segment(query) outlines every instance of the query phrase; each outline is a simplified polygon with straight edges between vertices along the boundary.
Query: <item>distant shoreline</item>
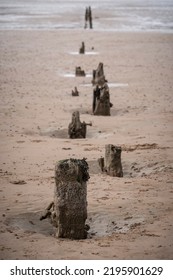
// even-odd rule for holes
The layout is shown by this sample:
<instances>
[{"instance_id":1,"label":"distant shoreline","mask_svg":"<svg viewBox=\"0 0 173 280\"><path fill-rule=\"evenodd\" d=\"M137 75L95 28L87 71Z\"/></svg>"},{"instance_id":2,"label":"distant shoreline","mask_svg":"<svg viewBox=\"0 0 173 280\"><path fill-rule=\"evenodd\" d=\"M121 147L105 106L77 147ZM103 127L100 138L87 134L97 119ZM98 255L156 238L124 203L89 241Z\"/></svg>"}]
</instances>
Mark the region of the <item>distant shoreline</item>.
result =
<instances>
[{"instance_id":1,"label":"distant shoreline","mask_svg":"<svg viewBox=\"0 0 173 280\"><path fill-rule=\"evenodd\" d=\"M85 7L90 2L79 0L58 2L56 1L52 1L48 4L46 0L32 1L34 0L21 0L20 2L16 0L8 0L0 2L0 30L56 30L79 29L83 30L84 24L84 19ZM123 1L115 1L117 2L111 1L105 2L92 1L91 5L93 12L93 30L110 32L108 31L123 32L158 32L173 33L173 1L168 0L164 1L164 5L158 1L152 1L149 6L144 5L143 1L129 0Z\"/></svg>"}]
</instances>

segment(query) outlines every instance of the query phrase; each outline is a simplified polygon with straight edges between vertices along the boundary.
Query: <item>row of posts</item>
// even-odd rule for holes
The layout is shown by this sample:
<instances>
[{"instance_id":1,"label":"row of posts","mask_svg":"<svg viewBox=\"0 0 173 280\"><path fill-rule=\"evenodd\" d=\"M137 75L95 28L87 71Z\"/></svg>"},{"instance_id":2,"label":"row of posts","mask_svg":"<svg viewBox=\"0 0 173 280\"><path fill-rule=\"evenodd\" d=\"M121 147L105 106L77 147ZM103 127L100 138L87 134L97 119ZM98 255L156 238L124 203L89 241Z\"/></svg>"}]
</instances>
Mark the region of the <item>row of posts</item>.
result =
<instances>
[{"instance_id":1,"label":"row of posts","mask_svg":"<svg viewBox=\"0 0 173 280\"><path fill-rule=\"evenodd\" d=\"M60 238L81 239L87 238L89 227L86 223L87 215L87 182L90 178L89 173L89 167L85 158L81 159L68 159L57 162L55 169L55 180L54 199L48 206L40 218L40 220L44 220L45 218L49 218L51 222L56 229L56 237ZM113 105L110 101L109 87L105 78L103 67L103 63L99 63L97 69L93 71L92 86L93 84L93 98L92 109L93 115L97 115L110 116L110 109ZM121 161L121 147L115 146L111 144L105 145L105 157L98 158L98 164L100 167L101 172L116 177L123 177L123 173ZM80 122L80 115L78 111L72 113L72 120L68 127L68 134L70 139L82 138L86 138L87 126L93 124L91 123ZM92 21L92 14L91 7L87 7L85 11L85 24L84 28L93 28ZM85 72L80 67L76 67L76 76L85 76ZM85 46L83 41L79 53L85 53ZM72 96L78 96L79 93L76 87L72 92Z\"/></svg>"}]
</instances>

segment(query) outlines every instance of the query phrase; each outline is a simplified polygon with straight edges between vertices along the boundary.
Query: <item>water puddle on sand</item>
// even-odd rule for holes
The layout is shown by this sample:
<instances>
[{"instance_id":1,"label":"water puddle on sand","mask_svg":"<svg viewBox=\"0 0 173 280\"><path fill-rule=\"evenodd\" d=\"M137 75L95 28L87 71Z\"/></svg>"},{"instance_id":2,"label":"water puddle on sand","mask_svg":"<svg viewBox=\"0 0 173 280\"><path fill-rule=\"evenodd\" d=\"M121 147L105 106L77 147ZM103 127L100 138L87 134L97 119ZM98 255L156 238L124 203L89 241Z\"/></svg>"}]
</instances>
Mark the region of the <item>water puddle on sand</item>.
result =
<instances>
[{"instance_id":1,"label":"water puddle on sand","mask_svg":"<svg viewBox=\"0 0 173 280\"><path fill-rule=\"evenodd\" d=\"M126 83L108 83L108 85L110 88L113 87L128 87L128 84ZM86 83L84 84L79 85L81 86L88 87L92 86L92 84L90 83Z\"/></svg>"},{"instance_id":2,"label":"water puddle on sand","mask_svg":"<svg viewBox=\"0 0 173 280\"><path fill-rule=\"evenodd\" d=\"M46 219L42 221L40 221L40 218L42 214L42 212L27 212L29 213L24 213L8 218L5 220L5 224L10 227L12 232L16 230L16 229L25 231L23 232L26 233L37 233L42 234L46 236L49 236L54 234L55 230L48 219Z\"/></svg>"},{"instance_id":3,"label":"water puddle on sand","mask_svg":"<svg viewBox=\"0 0 173 280\"><path fill-rule=\"evenodd\" d=\"M76 76L75 74L71 73L66 73L61 75L64 77L72 78L77 77L84 77L82 78L87 77L92 77L92 75L91 74L87 74L84 76Z\"/></svg>"},{"instance_id":4,"label":"water puddle on sand","mask_svg":"<svg viewBox=\"0 0 173 280\"><path fill-rule=\"evenodd\" d=\"M92 238L92 236L99 237L111 236L113 234L122 233L124 234L133 229L140 226L145 223L145 221L144 217L136 216L137 217L129 216L125 217L121 216L114 218L116 217L112 215L112 213L107 214L99 213L92 214L92 217L90 217L90 212L88 215L88 223L90 227L90 229L88 233L89 235L88 237Z\"/></svg>"},{"instance_id":5,"label":"water puddle on sand","mask_svg":"<svg viewBox=\"0 0 173 280\"><path fill-rule=\"evenodd\" d=\"M88 232L88 238L99 237L111 236L112 234L121 233L126 233L131 230L135 228L140 226L145 223L144 217L140 216L117 216L116 219L114 213L103 213L97 212L99 213L88 213L88 220L85 222L90 226L90 230ZM29 212L25 213L19 214L6 219L4 223L13 234L17 230L23 231L23 238L26 233L35 234L37 233L46 236L54 236L56 230L51 223L49 219L47 219L40 221L40 218L43 212ZM101 200L104 198L97 198Z\"/></svg>"},{"instance_id":6,"label":"water puddle on sand","mask_svg":"<svg viewBox=\"0 0 173 280\"><path fill-rule=\"evenodd\" d=\"M111 87L126 87L129 85L126 83L108 83L108 86Z\"/></svg>"},{"instance_id":7,"label":"water puddle on sand","mask_svg":"<svg viewBox=\"0 0 173 280\"><path fill-rule=\"evenodd\" d=\"M89 51L87 52L83 53L85 54L81 54L78 52L69 52L69 54L74 55L98 55L99 53L100 52Z\"/></svg>"},{"instance_id":8,"label":"water puddle on sand","mask_svg":"<svg viewBox=\"0 0 173 280\"><path fill-rule=\"evenodd\" d=\"M93 77L92 74L88 73L87 72L85 76L76 76L75 73L65 73L63 74L59 74L62 76L68 78L76 78L80 77L85 78L91 78ZM108 85L110 88L117 87L127 87L129 86L128 83L108 83ZM80 85L80 86L87 87L91 87L93 86L92 83L83 83L81 84Z\"/></svg>"}]
</instances>

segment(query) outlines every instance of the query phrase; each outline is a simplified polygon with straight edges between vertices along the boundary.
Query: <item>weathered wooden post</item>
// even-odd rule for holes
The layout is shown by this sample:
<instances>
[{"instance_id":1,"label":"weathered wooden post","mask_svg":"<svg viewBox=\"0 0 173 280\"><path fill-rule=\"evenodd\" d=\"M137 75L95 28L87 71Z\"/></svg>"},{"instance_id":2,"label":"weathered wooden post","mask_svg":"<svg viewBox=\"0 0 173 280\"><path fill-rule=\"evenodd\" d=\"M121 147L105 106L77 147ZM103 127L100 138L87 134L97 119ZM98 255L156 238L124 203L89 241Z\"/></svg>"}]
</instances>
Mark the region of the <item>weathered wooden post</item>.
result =
<instances>
[{"instance_id":1,"label":"weathered wooden post","mask_svg":"<svg viewBox=\"0 0 173 280\"><path fill-rule=\"evenodd\" d=\"M78 67L76 67L75 71L75 75L78 76L85 76L86 75L84 69L83 71L79 65Z\"/></svg>"},{"instance_id":2,"label":"weathered wooden post","mask_svg":"<svg viewBox=\"0 0 173 280\"><path fill-rule=\"evenodd\" d=\"M73 91L72 89L72 96L79 96L79 93L76 86Z\"/></svg>"},{"instance_id":3,"label":"weathered wooden post","mask_svg":"<svg viewBox=\"0 0 173 280\"><path fill-rule=\"evenodd\" d=\"M104 172L104 158L102 157L98 159L98 163L100 167L102 172Z\"/></svg>"},{"instance_id":4,"label":"weathered wooden post","mask_svg":"<svg viewBox=\"0 0 173 280\"><path fill-rule=\"evenodd\" d=\"M94 87L94 85L103 86L105 82L107 82L105 78L103 64L104 63L100 62L96 70L93 70L93 76L92 83Z\"/></svg>"},{"instance_id":5,"label":"weathered wooden post","mask_svg":"<svg viewBox=\"0 0 173 280\"><path fill-rule=\"evenodd\" d=\"M54 204L56 216L57 230L56 236L62 238L79 239L83 239L87 237L87 233L85 225L85 222L87 218L87 182L89 178L88 165L84 158L81 160L77 159L69 159L60 161L56 164L55 171L55 181L56 183L54 195Z\"/></svg>"},{"instance_id":6,"label":"weathered wooden post","mask_svg":"<svg viewBox=\"0 0 173 280\"><path fill-rule=\"evenodd\" d=\"M82 44L79 50L80 55L81 54L85 54L85 45L83 41Z\"/></svg>"},{"instance_id":7,"label":"weathered wooden post","mask_svg":"<svg viewBox=\"0 0 173 280\"><path fill-rule=\"evenodd\" d=\"M92 19L92 11L90 6L89 6L88 10L89 24L91 30L93 28Z\"/></svg>"},{"instance_id":8,"label":"weathered wooden post","mask_svg":"<svg viewBox=\"0 0 173 280\"><path fill-rule=\"evenodd\" d=\"M122 150L121 147L112 145L113 144L108 144L106 145L105 146L105 156L104 160L103 158L98 159L98 162L101 169L103 173L104 172L105 172L109 175L115 177L123 177L123 173L121 161L121 154Z\"/></svg>"},{"instance_id":9,"label":"weathered wooden post","mask_svg":"<svg viewBox=\"0 0 173 280\"><path fill-rule=\"evenodd\" d=\"M113 105L110 101L109 87L108 86L107 81L105 78L103 66L103 63L100 62L96 70L93 70L93 76L92 83L94 87L93 88L93 104L92 106L93 114L96 115L110 116L110 109Z\"/></svg>"},{"instance_id":10,"label":"weathered wooden post","mask_svg":"<svg viewBox=\"0 0 173 280\"><path fill-rule=\"evenodd\" d=\"M86 7L85 12L85 23L84 28L86 29L87 28L87 24L89 17L89 12L88 7Z\"/></svg>"},{"instance_id":11,"label":"weathered wooden post","mask_svg":"<svg viewBox=\"0 0 173 280\"><path fill-rule=\"evenodd\" d=\"M69 138L73 139L80 138L86 138L87 126L87 125L92 126L92 123L88 123L82 122L80 120L80 116L79 111L74 111L76 112L73 112L72 116L72 120L68 127L68 132Z\"/></svg>"},{"instance_id":12,"label":"weathered wooden post","mask_svg":"<svg viewBox=\"0 0 173 280\"><path fill-rule=\"evenodd\" d=\"M85 23L84 27L86 30L87 26L88 21L89 23L89 28L92 29L93 28L92 19L92 11L90 6L88 7L86 7L85 12Z\"/></svg>"},{"instance_id":13,"label":"weathered wooden post","mask_svg":"<svg viewBox=\"0 0 173 280\"><path fill-rule=\"evenodd\" d=\"M108 85L105 83L103 87L95 86L97 87L93 89L93 114L95 115L110 116L110 108L112 107L112 103L110 103L110 97Z\"/></svg>"},{"instance_id":14,"label":"weathered wooden post","mask_svg":"<svg viewBox=\"0 0 173 280\"><path fill-rule=\"evenodd\" d=\"M61 238L79 239L83 239L87 237L87 232L90 227L85 222L87 218L87 182L89 179L89 167L84 157L82 160L78 159L68 159L59 161L55 166L55 179L54 200L50 203L41 216L39 220L43 220L49 218L51 222L56 229L56 237Z\"/></svg>"}]
</instances>

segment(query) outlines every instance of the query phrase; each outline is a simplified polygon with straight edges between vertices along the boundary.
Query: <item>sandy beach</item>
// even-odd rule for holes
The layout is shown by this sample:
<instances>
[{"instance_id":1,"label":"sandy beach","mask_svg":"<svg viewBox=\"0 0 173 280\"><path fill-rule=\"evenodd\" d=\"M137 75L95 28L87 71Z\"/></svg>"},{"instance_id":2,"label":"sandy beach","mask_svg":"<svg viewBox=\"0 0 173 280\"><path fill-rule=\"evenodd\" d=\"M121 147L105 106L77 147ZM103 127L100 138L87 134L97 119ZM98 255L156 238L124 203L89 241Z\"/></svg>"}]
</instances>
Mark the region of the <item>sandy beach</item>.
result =
<instances>
[{"instance_id":1,"label":"sandy beach","mask_svg":"<svg viewBox=\"0 0 173 280\"><path fill-rule=\"evenodd\" d=\"M1 63L0 88L0 112L1 116L0 135L0 192L1 196L0 211L0 259L173 259L173 253L173 131L172 127L173 119L173 35L168 33L151 32L107 32L94 30L65 30L0 30L0 59ZM54 170L56 162L62 159L87 157L90 179L87 185L88 217L87 222L90 227L87 240L56 239L54 235L55 231L48 220L39 221L41 213L52 200L55 185ZM91 83L92 71L98 66L99 62L103 62L105 75L109 84L111 103L112 101L111 116L93 116L92 111L92 99L93 89ZM104 155L106 143L122 146L123 178L111 177L101 173L96 159ZM92 127L87 127L87 139L69 139L67 131L72 113L76 110L80 111L81 121L92 122ZM75 66L80 66L89 74L85 77L74 77ZM88 55L77 55L82 41L84 41ZM79 97L74 97L70 94L75 85L79 91Z\"/></svg>"}]
</instances>

